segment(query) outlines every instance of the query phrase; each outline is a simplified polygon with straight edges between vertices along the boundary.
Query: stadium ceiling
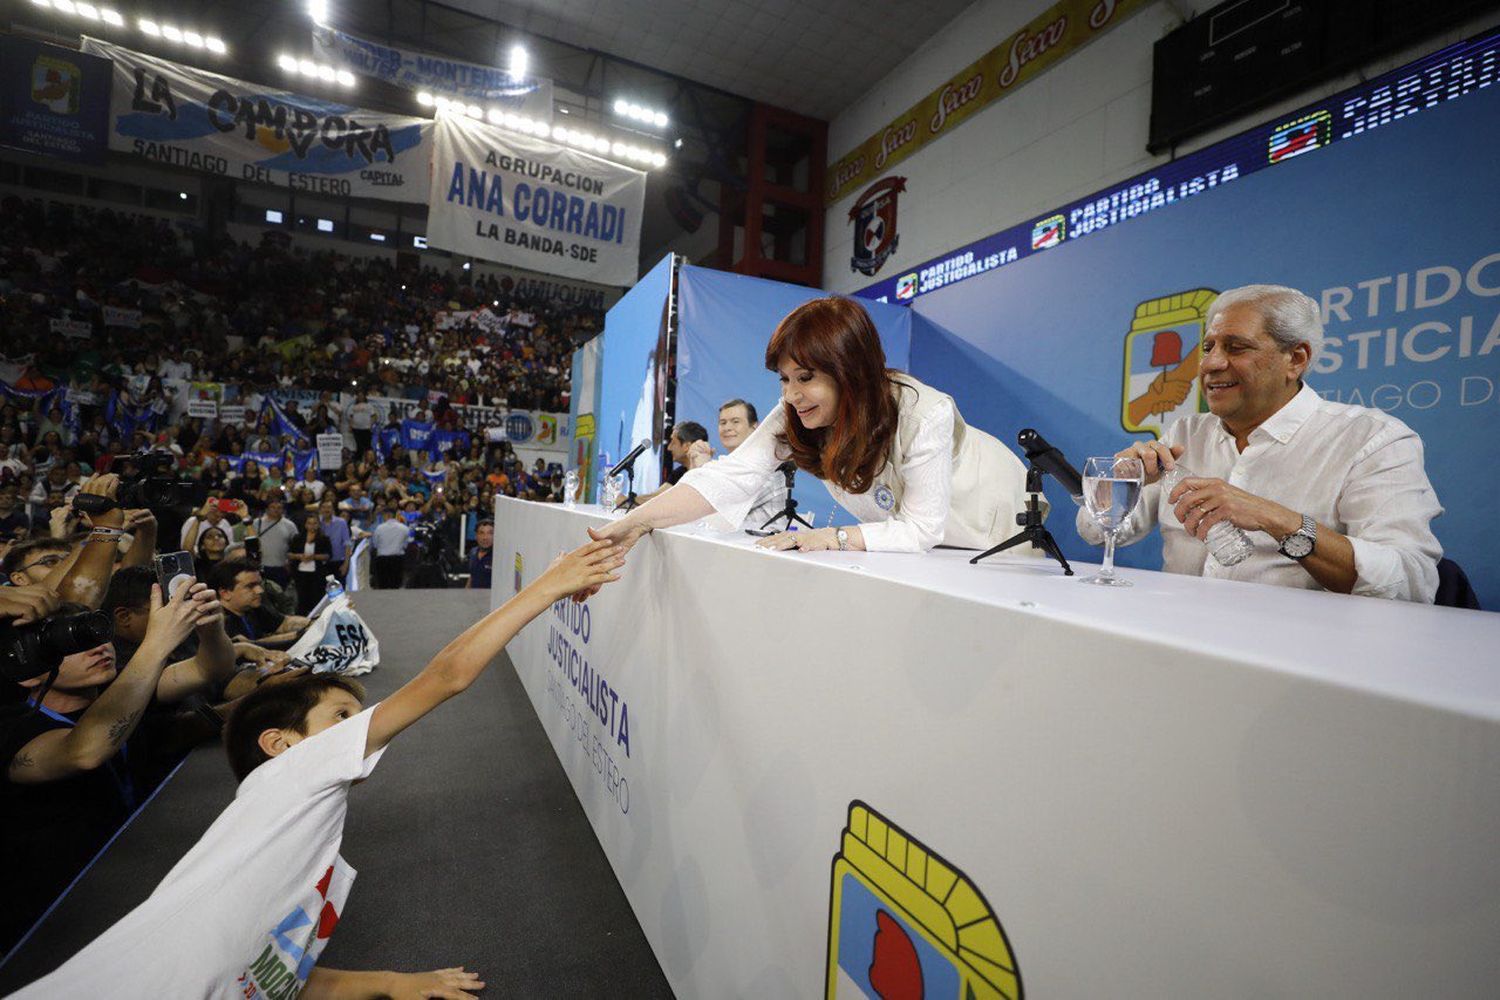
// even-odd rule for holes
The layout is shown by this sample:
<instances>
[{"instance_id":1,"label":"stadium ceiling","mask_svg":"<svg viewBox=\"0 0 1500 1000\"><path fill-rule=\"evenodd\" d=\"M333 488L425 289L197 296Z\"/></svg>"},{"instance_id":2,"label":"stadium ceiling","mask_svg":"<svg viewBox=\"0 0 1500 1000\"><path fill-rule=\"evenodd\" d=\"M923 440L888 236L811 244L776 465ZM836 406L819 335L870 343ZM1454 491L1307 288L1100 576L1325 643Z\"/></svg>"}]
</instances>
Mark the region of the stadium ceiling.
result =
<instances>
[{"instance_id":1,"label":"stadium ceiling","mask_svg":"<svg viewBox=\"0 0 1500 1000\"><path fill-rule=\"evenodd\" d=\"M513 27L519 32L602 53L731 93L827 120L853 102L967 6L972 0L448 0L448 6Z\"/></svg>"}]
</instances>

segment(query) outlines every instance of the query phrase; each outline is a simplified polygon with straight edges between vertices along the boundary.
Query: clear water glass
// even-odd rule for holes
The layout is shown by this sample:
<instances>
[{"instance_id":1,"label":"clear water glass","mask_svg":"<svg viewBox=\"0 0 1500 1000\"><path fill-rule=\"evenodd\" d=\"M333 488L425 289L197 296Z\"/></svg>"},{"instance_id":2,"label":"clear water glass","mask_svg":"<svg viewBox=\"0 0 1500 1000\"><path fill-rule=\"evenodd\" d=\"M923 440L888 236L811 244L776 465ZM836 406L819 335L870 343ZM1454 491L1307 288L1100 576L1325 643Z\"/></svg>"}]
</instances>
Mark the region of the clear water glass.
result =
<instances>
[{"instance_id":1,"label":"clear water glass","mask_svg":"<svg viewBox=\"0 0 1500 1000\"><path fill-rule=\"evenodd\" d=\"M1139 502L1144 480L1144 470L1140 459L1108 456L1087 458L1083 472L1084 504L1090 516L1105 534L1105 553L1100 572L1092 576L1081 578L1081 582L1107 586L1131 586L1130 582L1118 576L1113 569L1115 538Z\"/></svg>"},{"instance_id":2,"label":"clear water glass","mask_svg":"<svg viewBox=\"0 0 1500 1000\"><path fill-rule=\"evenodd\" d=\"M1211 556L1224 567L1231 567L1247 559L1253 553L1253 544L1242 529L1228 521L1219 521L1209 529L1205 541ZM1163 497L1169 496L1172 490L1184 479L1199 477L1179 463L1161 477Z\"/></svg>"}]
</instances>

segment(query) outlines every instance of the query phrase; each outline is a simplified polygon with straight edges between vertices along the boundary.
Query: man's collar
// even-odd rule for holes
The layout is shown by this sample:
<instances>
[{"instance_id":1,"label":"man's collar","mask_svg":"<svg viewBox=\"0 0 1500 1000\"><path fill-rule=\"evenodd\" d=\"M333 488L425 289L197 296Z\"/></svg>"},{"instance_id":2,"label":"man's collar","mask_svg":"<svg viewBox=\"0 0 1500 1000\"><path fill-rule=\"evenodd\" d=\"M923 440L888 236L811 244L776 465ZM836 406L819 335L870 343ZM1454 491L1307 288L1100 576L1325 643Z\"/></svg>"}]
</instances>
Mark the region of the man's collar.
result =
<instances>
[{"instance_id":1,"label":"man's collar","mask_svg":"<svg viewBox=\"0 0 1500 1000\"><path fill-rule=\"evenodd\" d=\"M1316 392L1304 380L1299 390L1285 405L1270 416L1256 429L1284 444L1289 441L1306 421L1317 409L1319 398Z\"/></svg>"}]
</instances>

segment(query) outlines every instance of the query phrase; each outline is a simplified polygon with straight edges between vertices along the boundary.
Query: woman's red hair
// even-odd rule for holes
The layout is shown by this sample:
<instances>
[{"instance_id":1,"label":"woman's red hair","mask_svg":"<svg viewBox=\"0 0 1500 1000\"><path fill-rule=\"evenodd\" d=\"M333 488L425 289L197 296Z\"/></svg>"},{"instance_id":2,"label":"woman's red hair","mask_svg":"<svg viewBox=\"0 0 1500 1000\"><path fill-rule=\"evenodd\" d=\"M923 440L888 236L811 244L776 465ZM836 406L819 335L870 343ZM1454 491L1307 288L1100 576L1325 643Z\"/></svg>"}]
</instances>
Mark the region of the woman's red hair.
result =
<instances>
[{"instance_id":1,"label":"woman's red hair","mask_svg":"<svg viewBox=\"0 0 1500 1000\"><path fill-rule=\"evenodd\" d=\"M785 430L777 438L789 448L796 466L851 493L866 493L885 464L897 429L898 407L883 349L875 327L863 307L849 299L833 296L811 300L796 308L779 323L767 347L764 361L768 370L776 372L787 358L804 368L827 374L836 385L839 393L831 425L811 430L803 427L793 407L784 402Z\"/></svg>"}]
</instances>

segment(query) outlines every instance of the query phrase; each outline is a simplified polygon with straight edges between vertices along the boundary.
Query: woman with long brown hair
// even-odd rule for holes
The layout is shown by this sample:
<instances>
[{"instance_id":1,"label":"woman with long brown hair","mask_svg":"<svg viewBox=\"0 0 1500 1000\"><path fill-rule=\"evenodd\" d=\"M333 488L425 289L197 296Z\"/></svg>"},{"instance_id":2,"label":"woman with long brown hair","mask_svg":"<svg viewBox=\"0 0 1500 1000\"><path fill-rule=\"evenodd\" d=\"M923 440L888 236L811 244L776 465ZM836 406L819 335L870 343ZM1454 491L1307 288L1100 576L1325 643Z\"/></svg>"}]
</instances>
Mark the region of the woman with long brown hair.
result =
<instances>
[{"instance_id":1,"label":"woman with long brown hair","mask_svg":"<svg viewBox=\"0 0 1500 1000\"><path fill-rule=\"evenodd\" d=\"M760 540L764 547L810 551L833 549L920 552L941 545L985 549L1012 535L1025 498L1025 470L1019 459L994 437L964 423L951 397L887 366L878 335L865 309L848 298L826 297L803 303L780 322L765 351L766 368L780 375L783 401L733 453L687 473L679 484L593 536L612 539L627 548L648 531L696 520L717 512L732 524L740 524L766 481L785 460L824 481L835 500L861 521L855 526L786 532Z\"/></svg>"}]
</instances>

